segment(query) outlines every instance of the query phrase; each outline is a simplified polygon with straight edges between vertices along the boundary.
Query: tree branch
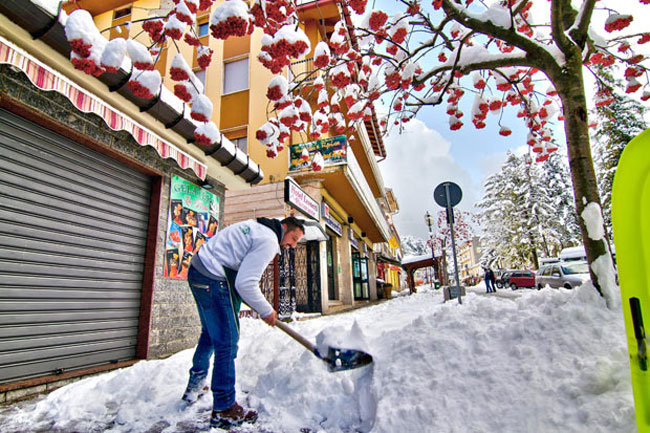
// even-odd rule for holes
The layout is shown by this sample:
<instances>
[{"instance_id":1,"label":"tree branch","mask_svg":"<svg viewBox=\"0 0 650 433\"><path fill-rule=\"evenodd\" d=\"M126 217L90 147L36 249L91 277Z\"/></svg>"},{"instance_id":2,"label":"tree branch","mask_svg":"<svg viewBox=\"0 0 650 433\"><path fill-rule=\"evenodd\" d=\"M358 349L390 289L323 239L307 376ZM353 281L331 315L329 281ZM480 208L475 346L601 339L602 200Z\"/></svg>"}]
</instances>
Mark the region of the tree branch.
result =
<instances>
[{"instance_id":1,"label":"tree branch","mask_svg":"<svg viewBox=\"0 0 650 433\"><path fill-rule=\"evenodd\" d=\"M569 32L570 36L578 46L582 49L587 39L588 28L592 18L593 12L595 6L596 0L586 0L582 9L582 14L578 16L579 20L576 27L576 24Z\"/></svg>"},{"instance_id":2,"label":"tree branch","mask_svg":"<svg viewBox=\"0 0 650 433\"><path fill-rule=\"evenodd\" d=\"M553 39L556 43L561 51L566 55L569 55L573 49L573 45L564 32L563 17L566 0L552 0L551 7L551 28Z\"/></svg>"},{"instance_id":3,"label":"tree branch","mask_svg":"<svg viewBox=\"0 0 650 433\"><path fill-rule=\"evenodd\" d=\"M443 0L442 6L447 15L462 25L478 33L491 37L495 37L526 52L530 59L534 58L539 59L538 64L544 63L546 65L558 65L552 54L534 41L518 33L512 28L507 29L490 22L471 17L461 10L450 0ZM522 9L517 8L515 15ZM522 1L522 6L526 3Z\"/></svg>"},{"instance_id":4,"label":"tree branch","mask_svg":"<svg viewBox=\"0 0 650 433\"><path fill-rule=\"evenodd\" d=\"M490 58L475 62L464 63L457 69L464 74L467 74L473 71L480 70L485 70L508 67L535 67L539 66L536 62L531 60L528 55L522 55L504 56L503 54L495 55ZM417 80L417 83L422 83L441 72L455 69L457 65L446 64L439 67L435 68L424 74L420 74Z\"/></svg>"}]
</instances>

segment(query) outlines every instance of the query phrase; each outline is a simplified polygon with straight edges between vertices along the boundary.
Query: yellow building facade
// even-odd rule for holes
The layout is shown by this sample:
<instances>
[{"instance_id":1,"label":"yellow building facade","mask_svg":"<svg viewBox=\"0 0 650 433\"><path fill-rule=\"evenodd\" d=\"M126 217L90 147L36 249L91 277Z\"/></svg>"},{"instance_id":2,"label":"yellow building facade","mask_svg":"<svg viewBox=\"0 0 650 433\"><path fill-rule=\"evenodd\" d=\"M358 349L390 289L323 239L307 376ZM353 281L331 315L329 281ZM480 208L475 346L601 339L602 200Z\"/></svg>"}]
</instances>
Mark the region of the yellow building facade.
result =
<instances>
[{"instance_id":1,"label":"yellow building facade","mask_svg":"<svg viewBox=\"0 0 650 433\"><path fill-rule=\"evenodd\" d=\"M282 217L294 215L316 221L327 235L322 238L309 240L298 248L294 258L298 308L305 311L326 312L378 298L376 244L386 243L392 263L386 274L393 287L399 287L398 235L395 228L387 219L387 214L378 204L387 197L378 163L386 155L376 116L370 121L357 121L352 130L339 137L339 150L344 149L345 157L341 163L328 165L321 171L292 167L291 151L311 142L304 133L293 132L276 158L267 158L265 147L255 139L256 132L269 118L276 115L265 95L273 74L258 61L256 55L261 51L263 31L257 27L251 35L218 40L208 36L211 14L222 1L217 0L208 12L197 14L195 31L200 40L213 50L212 63L203 71L194 63L194 71L205 87L205 94L213 104L212 120L222 134L258 164L265 175L260 184L249 189L227 189L223 225L255 217ZM148 42L146 33L141 32L141 20L156 14L165 15L174 4L158 0L142 0L134 2L114 1L92 12L98 29L110 29L111 37L136 37L144 43ZM288 78L313 70L312 53L318 41L328 40L337 21L345 18L337 0L297 1L300 25L310 40L312 52L283 71L283 75ZM181 41L163 47L156 66L163 76L163 84L171 91L174 83L169 76L169 65L178 49L187 60L195 57L194 48ZM308 215L285 194L287 178L291 178L318 210L317 214ZM98 2L76 1L74 7L90 7ZM117 30L128 18L132 21L128 29ZM336 133L322 135L321 140L335 139ZM314 109L316 100L307 98Z\"/></svg>"}]
</instances>

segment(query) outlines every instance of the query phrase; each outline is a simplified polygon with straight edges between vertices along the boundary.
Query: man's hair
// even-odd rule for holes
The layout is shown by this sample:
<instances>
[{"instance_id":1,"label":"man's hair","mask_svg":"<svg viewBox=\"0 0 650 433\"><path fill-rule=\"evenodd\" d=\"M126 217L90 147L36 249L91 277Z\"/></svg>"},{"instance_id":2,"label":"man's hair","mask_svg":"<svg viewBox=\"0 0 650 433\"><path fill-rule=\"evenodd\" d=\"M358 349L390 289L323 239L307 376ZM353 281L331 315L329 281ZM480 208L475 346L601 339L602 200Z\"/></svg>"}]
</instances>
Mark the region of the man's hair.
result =
<instances>
[{"instance_id":1,"label":"man's hair","mask_svg":"<svg viewBox=\"0 0 650 433\"><path fill-rule=\"evenodd\" d=\"M295 217L291 216L281 220L281 224L283 224L287 226L287 231L291 231L297 228L298 229L304 234L305 232L304 221Z\"/></svg>"}]
</instances>

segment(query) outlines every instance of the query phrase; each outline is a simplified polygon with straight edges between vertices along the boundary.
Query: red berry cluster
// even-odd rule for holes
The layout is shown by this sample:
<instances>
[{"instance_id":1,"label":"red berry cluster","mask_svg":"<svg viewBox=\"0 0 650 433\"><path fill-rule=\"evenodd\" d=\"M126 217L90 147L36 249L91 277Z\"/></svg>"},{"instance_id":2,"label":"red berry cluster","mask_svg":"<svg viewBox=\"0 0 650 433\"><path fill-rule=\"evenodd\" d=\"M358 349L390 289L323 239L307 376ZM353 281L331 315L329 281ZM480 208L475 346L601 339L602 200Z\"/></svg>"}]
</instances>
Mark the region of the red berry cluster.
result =
<instances>
[{"instance_id":1,"label":"red berry cluster","mask_svg":"<svg viewBox=\"0 0 650 433\"><path fill-rule=\"evenodd\" d=\"M644 74L644 69L640 67L631 67L633 66L626 68L624 75L626 78L629 77L638 77Z\"/></svg>"},{"instance_id":2,"label":"red berry cluster","mask_svg":"<svg viewBox=\"0 0 650 433\"><path fill-rule=\"evenodd\" d=\"M605 31L610 32L621 30L629 26L633 19L632 15L618 15L617 18L609 20L609 18L605 25Z\"/></svg>"},{"instance_id":3,"label":"red berry cluster","mask_svg":"<svg viewBox=\"0 0 650 433\"><path fill-rule=\"evenodd\" d=\"M365 10L367 2L367 0L350 0L348 3L351 8L358 14L363 14Z\"/></svg>"},{"instance_id":4,"label":"red berry cluster","mask_svg":"<svg viewBox=\"0 0 650 433\"><path fill-rule=\"evenodd\" d=\"M156 67L155 66L153 63L149 62L133 62L133 66L137 69L142 70L152 70Z\"/></svg>"},{"instance_id":5,"label":"red berry cluster","mask_svg":"<svg viewBox=\"0 0 650 433\"><path fill-rule=\"evenodd\" d=\"M205 11L209 9L212 5L214 1L215 0L200 0L198 9L201 11Z\"/></svg>"},{"instance_id":6,"label":"red berry cluster","mask_svg":"<svg viewBox=\"0 0 650 433\"><path fill-rule=\"evenodd\" d=\"M79 38L75 39L69 41L72 50L77 54L82 57L88 57L91 51L92 45L91 43L85 43L83 39Z\"/></svg>"},{"instance_id":7,"label":"red berry cluster","mask_svg":"<svg viewBox=\"0 0 650 433\"><path fill-rule=\"evenodd\" d=\"M274 86L268 88L267 93L266 95L269 100L273 101L277 101L283 97L284 95L281 90L280 86Z\"/></svg>"},{"instance_id":8,"label":"red berry cluster","mask_svg":"<svg viewBox=\"0 0 650 433\"><path fill-rule=\"evenodd\" d=\"M333 85L338 88L342 88L349 84L350 84L351 80L350 76L342 72L339 73L335 75L329 77Z\"/></svg>"},{"instance_id":9,"label":"red berry cluster","mask_svg":"<svg viewBox=\"0 0 650 433\"><path fill-rule=\"evenodd\" d=\"M190 79L189 75L186 70L181 68L171 67L170 70L170 76L172 80L177 81L184 81Z\"/></svg>"},{"instance_id":10,"label":"red berry cluster","mask_svg":"<svg viewBox=\"0 0 650 433\"><path fill-rule=\"evenodd\" d=\"M208 122L209 120L204 114L199 112L193 111L192 110L190 114L193 119L200 122Z\"/></svg>"},{"instance_id":11,"label":"red berry cluster","mask_svg":"<svg viewBox=\"0 0 650 433\"><path fill-rule=\"evenodd\" d=\"M407 14L414 16L415 15L419 13L420 9L420 5L417 0L415 0L410 3L408 8L407 9ZM468 3L469 5L469 0Z\"/></svg>"},{"instance_id":12,"label":"red berry cluster","mask_svg":"<svg viewBox=\"0 0 650 433\"><path fill-rule=\"evenodd\" d=\"M625 92L628 93L633 93L637 91L641 86L641 83L634 79L633 79L627 84Z\"/></svg>"},{"instance_id":13,"label":"red berry cluster","mask_svg":"<svg viewBox=\"0 0 650 433\"><path fill-rule=\"evenodd\" d=\"M202 146L211 146L213 143L211 139L207 136L204 134L197 133L195 129L194 135L195 139L195 143Z\"/></svg>"},{"instance_id":14,"label":"red berry cluster","mask_svg":"<svg viewBox=\"0 0 650 433\"><path fill-rule=\"evenodd\" d=\"M314 65L318 68L324 68L328 66L330 62L330 57L324 54L322 54L314 59Z\"/></svg>"},{"instance_id":15,"label":"red berry cluster","mask_svg":"<svg viewBox=\"0 0 650 433\"><path fill-rule=\"evenodd\" d=\"M197 12L198 5L194 2L190 1L185 1L185 4L189 10L192 14L196 14ZM193 23L187 23L191 25Z\"/></svg>"},{"instance_id":16,"label":"red berry cluster","mask_svg":"<svg viewBox=\"0 0 650 433\"><path fill-rule=\"evenodd\" d=\"M200 68L202 69L206 69L209 65L211 62L213 51L212 49L204 46L203 48L199 50L199 54L197 57L197 62Z\"/></svg>"},{"instance_id":17,"label":"red berry cluster","mask_svg":"<svg viewBox=\"0 0 650 433\"><path fill-rule=\"evenodd\" d=\"M154 19L152 20L148 20L144 22L142 26L144 31L146 31L153 42L158 42L162 40L164 36L163 35L163 29L164 25L162 20L158 19Z\"/></svg>"},{"instance_id":18,"label":"red berry cluster","mask_svg":"<svg viewBox=\"0 0 650 433\"><path fill-rule=\"evenodd\" d=\"M183 35L183 33L180 29L176 28L170 28L165 31L165 35L168 36L174 40L180 40Z\"/></svg>"},{"instance_id":19,"label":"red berry cluster","mask_svg":"<svg viewBox=\"0 0 650 433\"><path fill-rule=\"evenodd\" d=\"M174 85L174 94L180 99L187 103L191 102L192 96L188 91L186 85L182 83L179 83Z\"/></svg>"},{"instance_id":20,"label":"red berry cluster","mask_svg":"<svg viewBox=\"0 0 650 433\"><path fill-rule=\"evenodd\" d=\"M136 80L131 80L127 83L132 93L136 96L143 99L150 99L154 97L154 96L147 87L141 85L141 83Z\"/></svg>"},{"instance_id":21,"label":"red berry cluster","mask_svg":"<svg viewBox=\"0 0 650 433\"><path fill-rule=\"evenodd\" d=\"M200 40L189 33L186 33L184 36L184 40L188 45L196 47L200 45Z\"/></svg>"},{"instance_id":22,"label":"red berry cluster","mask_svg":"<svg viewBox=\"0 0 650 433\"><path fill-rule=\"evenodd\" d=\"M404 42L408 33L406 28L402 27L399 27L391 36L392 41L398 44L400 44Z\"/></svg>"},{"instance_id":23,"label":"red berry cluster","mask_svg":"<svg viewBox=\"0 0 650 433\"><path fill-rule=\"evenodd\" d=\"M243 36L252 33L253 27L252 21L243 19L236 16L229 16L226 20L210 25L211 33L214 38L224 40L231 36Z\"/></svg>"},{"instance_id":24,"label":"red berry cluster","mask_svg":"<svg viewBox=\"0 0 650 433\"><path fill-rule=\"evenodd\" d=\"M590 62L594 64L599 64L605 67L613 65L615 62L615 58L602 52L597 52L590 57Z\"/></svg>"},{"instance_id":25,"label":"red berry cluster","mask_svg":"<svg viewBox=\"0 0 650 433\"><path fill-rule=\"evenodd\" d=\"M382 29L388 18L387 14L382 11L373 11L369 19L369 26L371 30L376 32Z\"/></svg>"},{"instance_id":26,"label":"red berry cluster","mask_svg":"<svg viewBox=\"0 0 650 433\"><path fill-rule=\"evenodd\" d=\"M96 62L90 57L81 58L75 57L71 59L71 62L75 68L84 72L89 75L97 77L104 73L104 69L98 65L97 66Z\"/></svg>"}]
</instances>

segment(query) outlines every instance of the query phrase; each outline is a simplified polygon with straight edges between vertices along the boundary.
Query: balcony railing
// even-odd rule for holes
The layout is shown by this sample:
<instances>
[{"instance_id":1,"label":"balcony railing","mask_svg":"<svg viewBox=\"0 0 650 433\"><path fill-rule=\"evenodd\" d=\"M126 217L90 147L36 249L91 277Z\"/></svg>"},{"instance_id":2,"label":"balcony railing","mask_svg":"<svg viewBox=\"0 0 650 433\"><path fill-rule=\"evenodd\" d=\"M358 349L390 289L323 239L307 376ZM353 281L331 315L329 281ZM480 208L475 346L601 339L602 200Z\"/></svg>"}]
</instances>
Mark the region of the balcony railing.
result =
<instances>
[{"instance_id":1,"label":"balcony railing","mask_svg":"<svg viewBox=\"0 0 650 433\"><path fill-rule=\"evenodd\" d=\"M291 63L289 67L287 79L291 82L294 81L302 81L307 83L311 82L317 78L318 76L322 75L322 71L314 66L314 58L308 58L303 60Z\"/></svg>"}]
</instances>

